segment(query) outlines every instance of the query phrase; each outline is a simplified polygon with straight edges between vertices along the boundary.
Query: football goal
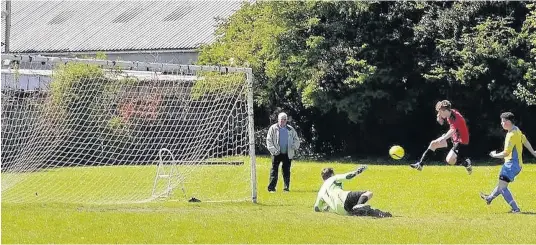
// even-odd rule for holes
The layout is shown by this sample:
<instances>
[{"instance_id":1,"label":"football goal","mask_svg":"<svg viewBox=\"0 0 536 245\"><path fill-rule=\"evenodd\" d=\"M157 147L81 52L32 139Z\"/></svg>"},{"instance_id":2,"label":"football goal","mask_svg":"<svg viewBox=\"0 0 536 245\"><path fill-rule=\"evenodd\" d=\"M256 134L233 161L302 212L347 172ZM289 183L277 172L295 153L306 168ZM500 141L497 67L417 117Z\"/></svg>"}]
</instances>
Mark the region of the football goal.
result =
<instances>
[{"instance_id":1,"label":"football goal","mask_svg":"<svg viewBox=\"0 0 536 245\"><path fill-rule=\"evenodd\" d=\"M253 114L253 79L251 68L188 65L19 55L2 55L1 147L2 202L126 203L143 202L165 199L187 200L193 197L203 201L256 201L256 171Z\"/></svg>"}]
</instances>

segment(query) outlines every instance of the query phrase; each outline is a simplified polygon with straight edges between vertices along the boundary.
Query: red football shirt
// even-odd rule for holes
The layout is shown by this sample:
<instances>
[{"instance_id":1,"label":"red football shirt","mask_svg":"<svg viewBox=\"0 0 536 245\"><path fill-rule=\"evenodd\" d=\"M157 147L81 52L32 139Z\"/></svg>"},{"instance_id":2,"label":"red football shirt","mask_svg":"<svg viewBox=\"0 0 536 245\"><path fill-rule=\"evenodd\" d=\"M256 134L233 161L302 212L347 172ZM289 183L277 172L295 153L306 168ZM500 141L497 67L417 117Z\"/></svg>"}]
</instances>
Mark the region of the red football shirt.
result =
<instances>
[{"instance_id":1,"label":"red football shirt","mask_svg":"<svg viewBox=\"0 0 536 245\"><path fill-rule=\"evenodd\" d=\"M465 119L463 117L457 110L452 109L451 111L451 115L447 120L450 126L450 129L452 129L456 130L452 137L453 144L454 143L469 144L469 134Z\"/></svg>"}]
</instances>

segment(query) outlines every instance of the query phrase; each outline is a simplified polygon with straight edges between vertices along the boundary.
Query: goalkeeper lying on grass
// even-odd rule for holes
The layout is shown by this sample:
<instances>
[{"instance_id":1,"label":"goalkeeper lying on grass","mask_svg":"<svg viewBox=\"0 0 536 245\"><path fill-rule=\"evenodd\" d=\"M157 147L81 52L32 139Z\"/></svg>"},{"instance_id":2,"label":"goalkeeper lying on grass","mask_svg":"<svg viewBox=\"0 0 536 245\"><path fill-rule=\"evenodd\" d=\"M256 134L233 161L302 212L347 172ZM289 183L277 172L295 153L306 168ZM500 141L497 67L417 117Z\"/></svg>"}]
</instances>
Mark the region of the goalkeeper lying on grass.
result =
<instances>
[{"instance_id":1,"label":"goalkeeper lying on grass","mask_svg":"<svg viewBox=\"0 0 536 245\"><path fill-rule=\"evenodd\" d=\"M373 209L365 203L372 198L372 192L368 191L343 191L341 181L345 180L349 180L361 173L366 169L366 166L361 166L356 171L348 172L349 173L335 175L333 168L323 168L321 175L324 181L324 182L318 194L314 207L315 212L320 212L325 211L332 212L343 215L367 216L382 217L393 217L389 212L384 212L377 209Z\"/></svg>"}]
</instances>

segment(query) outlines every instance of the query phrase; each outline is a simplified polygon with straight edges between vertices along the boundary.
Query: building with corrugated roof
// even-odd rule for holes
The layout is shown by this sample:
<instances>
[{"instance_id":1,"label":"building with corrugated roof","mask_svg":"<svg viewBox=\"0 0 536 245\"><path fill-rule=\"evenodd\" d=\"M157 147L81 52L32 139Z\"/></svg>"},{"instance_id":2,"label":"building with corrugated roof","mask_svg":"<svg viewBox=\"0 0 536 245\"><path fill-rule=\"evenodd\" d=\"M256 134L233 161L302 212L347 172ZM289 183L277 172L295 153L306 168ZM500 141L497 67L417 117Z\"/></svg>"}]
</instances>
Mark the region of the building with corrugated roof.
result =
<instances>
[{"instance_id":1,"label":"building with corrugated roof","mask_svg":"<svg viewBox=\"0 0 536 245\"><path fill-rule=\"evenodd\" d=\"M243 1L237 0L212 1L94 1L11 1L11 21L9 49L10 53L39 54L49 56L71 57L94 56L98 51L107 54L108 59L153 62L192 64L196 62L198 53L197 49L200 45L211 43L215 38L214 32L219 19L227 18L239 9ZM5 43L5 19L2 17L2 43ZM2 6L5 10L6 1L2 1Z\"/></svg>"}]
</instances>

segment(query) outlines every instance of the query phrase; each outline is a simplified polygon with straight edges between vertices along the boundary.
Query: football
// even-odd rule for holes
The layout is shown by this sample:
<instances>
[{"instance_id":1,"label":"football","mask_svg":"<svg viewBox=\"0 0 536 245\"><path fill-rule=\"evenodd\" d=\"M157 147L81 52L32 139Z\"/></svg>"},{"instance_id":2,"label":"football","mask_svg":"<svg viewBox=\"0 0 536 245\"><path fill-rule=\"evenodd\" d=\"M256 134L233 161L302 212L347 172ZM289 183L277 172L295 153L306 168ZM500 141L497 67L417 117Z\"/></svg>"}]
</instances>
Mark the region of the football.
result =
<instances>
[{"instance_id":1,"label":"football","mask_svg":"<svg viewBox=\"0 0 536 245\"><path fill-rule=\"evenodd\" d=\"M400 146L399 145L395 145L391 147L389 151L389 154L393 159L398 160L399 160L404 157L405 153L404 149Z\"/></svg>"}]
</instances>

